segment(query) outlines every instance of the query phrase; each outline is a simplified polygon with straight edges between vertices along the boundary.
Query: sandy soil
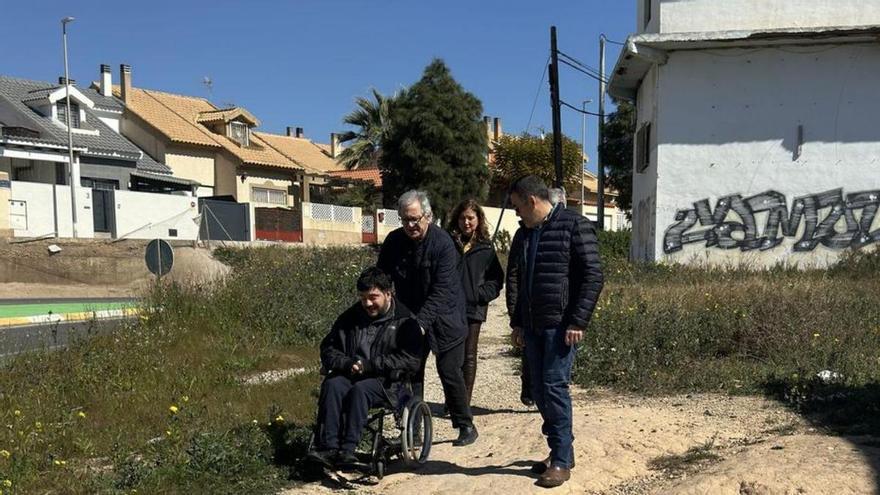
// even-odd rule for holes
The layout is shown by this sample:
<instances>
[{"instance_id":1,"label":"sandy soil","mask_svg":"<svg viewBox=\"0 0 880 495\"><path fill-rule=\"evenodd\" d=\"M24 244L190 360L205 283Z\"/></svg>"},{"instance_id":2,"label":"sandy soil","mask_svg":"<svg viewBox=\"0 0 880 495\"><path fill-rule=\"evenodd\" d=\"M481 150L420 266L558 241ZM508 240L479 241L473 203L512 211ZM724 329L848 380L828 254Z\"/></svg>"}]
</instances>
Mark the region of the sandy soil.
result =
<instances>
[{"instance_id":1,"label":"sandy soil","mask_svg":"<svg viewBox=\"0 0 880 495\"><path fill-rule=\"evenodd\" d=\"M811 493L877 493L880 468L880 441L873 438L850 438L826 435L779 404L762 398L702 394L649 398L573 388L576 465L570 482L549 492L579 494L740 494L749 495ZM533 485L537 478L528 471L531 461L543 458L548 450L540 431L540 418L536 411L520 405L516 358L510 357L503 302L497 301L490 308L490 320L482 331L477 384L474 395L475 420L481 438L472 446L457 449L448 442L456 436L447 419L435 418L435 444L429 462L417 471L406 472L399 464L391 466L384 479L351 482L355 475L341 474L323 482L297 486L282 492L286 495L346 492L396 494L540 493L546 491ZM652 468L652 462L663 456L678 456L700 447L713 458L676 463L674 458L667 469ZM442 403L442 392L432 367L426 387L429 402Z\"/></svg>"}]
</instances>

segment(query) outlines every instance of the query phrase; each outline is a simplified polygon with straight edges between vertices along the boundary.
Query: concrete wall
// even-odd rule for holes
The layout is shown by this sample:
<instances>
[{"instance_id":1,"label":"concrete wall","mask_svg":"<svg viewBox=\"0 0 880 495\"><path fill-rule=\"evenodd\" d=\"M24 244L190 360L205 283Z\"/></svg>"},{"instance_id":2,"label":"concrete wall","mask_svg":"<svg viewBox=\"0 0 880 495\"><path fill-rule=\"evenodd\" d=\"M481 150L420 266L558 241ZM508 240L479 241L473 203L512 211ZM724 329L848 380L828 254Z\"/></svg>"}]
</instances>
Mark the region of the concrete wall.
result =
<instances>
[{"instance_id":1,"label":"concrete wall","mask_svg":"<svg viewBox=\"0 0 880 495\"><path fill-rule=\"evenodd\" d=\"M880 136L876 131L875 117L880 111L876 90L880 81L880 48L876 45L849 45L825 48L738 50L673 52L660 73L657 99L652 98L645 83L639 104L640 121L655 111L659 164L634 181L634 205L648 197L645 184L659 173L656 198L656 236L647 255L673 261L766 266L778 263L821 266L834 261L846 246L880 242L880 230L874 214L880 202ZM651 241L640 228L642 210L635 205L635 243Z\"/></svg>"},{"instance_id":2,"label":"concrete wall","mask_svg":"<svg viewBox=\"0 0 880 495\"><path fill-rule=\"evenodd\" d=\"M174 176L197 181L201 184L203 189L209 189L212 196L215 183L215 154L213 153L169 147L165 153L165 164L171 168ZM205 195L200 193L200 196Z\"/></svg>"},{"instance_id":3,"label":"concrete wall","mask_svg":"<svg viewBox=\"0 0 880 495\"><path fill-rule=\"evenodd\" d=\"M80 167L80 177L113 180L117 181L121 190L129 190L129 185L131 172L136 169L134 162L117 162L117 164L112 165L105 163L89 163L89 160L100 161L90 157L82 157Z\"/></svg>"},{"instance_id":4,"label":"concrete wall","mask_svg":"<svg viewBox=\"0 0 880 495\"><path fill-rule=\"evenodd\" d=\"M507 231L512 239L519 226L519 218L511 207L505 210L502 218L501 214L502 208L488 207L484 206L483 208L486 215L490 235L494 234L500 218L500 227L499 231Z\"/></svg>"},{"instance_id":5,"label":"concrete wall","mask_svg":"<svg viewBox=\"0 0 880 495\"><path fill-rule=\"evenodd\" d=\"M256 169L249 166L246 170L246 177L242 183L240 175L236 177L235 183L236 187L236 198L238 202L247 202L254 203L260 207L275 207L280 205L269 203L265 203L255 202L251 196L251 187L281 190L287 193L287 206L294 207L297 203L293 186L295 182L294 177L296 171L283 169L276 171L272 170Z\"/></svg>"},{"instance_id":6,"label":"concrete wall","mask_svg":"<svg viewBox=\"0 0 880 495\"><path fill-rule=\"evenodd\" d=\"M651 0L655 4L660 4L659 25L651 23L646 32L686 32L740 30L754 30L780 28L799 28L843 26L859 26L880 24L880 3L875 1L853 0L730 0L723 1L712 0ZM640 15L644 0L637 0L640 6L639 11ZM643 25L639 15L639 29Z\"/></svg>"},{"instance_id":7,"label":"concrete wall","mask_svg":"<svg viewBox=\"0 0 880 495\"><path fill-rule=\"evenodd\" d=\"M11 186L8 173L0 171L0 237L11 237L13 234L9 224L9 214L11 190Z\"/></svg>"},{"instance_id":8,"label":"concrete wall","mask_svg":"<svg viewBox=\"0 0 880 495\"><path fill-rule=\"evenodd\" d=\"M120 124L121 134L127 138L146 153L161 163L165 163L165 159L166 145L164 140L157 137L157 133L148 125L138 117L131 113L126 111Z\"/></svg>"},{"instance_id":9,"label":"concrete wall","mask_svg":"<svg viewBox=\"0 0 880 495\"><path fill-rule=\"evenodd\" d=\"M362 244L362 208L351 208L351 222L319 220L311 217L309 213L312 207L312 203L302 203L303 213L302 217L303 239L303 244L329 245L352 244Z\"/></svg>"},{"instance_id":10,"label":"concrete wall","mask_svg":"<svg viewBox=\"0 0 880 495\"><path fill-rule=\"evenodd\" d=\"M658 152L662 151L656 147L656 136L661 130L658 124L659 102L656 96L657 90L659 69L653 68L648 73L644 79L638 91L637 102L637 130L648 123L652 125L654 136L650 163L644 171L638 173L634 162L633 177L632 208L632 224L633 234L630 252L631 258L651 261L656 259L654 250L656 234L656 217L655 208L658 183L657 168ZM637 150L634 149L634 157L638 156ZM636 142L633 148L637 148Z\"/></svg>"},{"instance_id":11,"label":"concrete wall","mask_svg":"<svg viewBox=\"0 0 880 495\"><path fill-rule=\"evenodd\" d=\"M14 237L37 237L51 235L55 232L56 211L59 237L72 238L71 196L69 188L65 186L54 186L53 196L53 185L47 184L13 181L11 185L11 193L9 203L9 217ZM77 191L77 235L82 238L94 238L91 189L79 187Z\"/></svg>"},{"instance_id":12,"label":"concrete wall","mask_svg":"<svg viewBox=\"0 0 880 495\"><path fill-rule=\"evenodd\" d=\"M199 231L197 199L192 197L128 191L116 191L114 195L116 211L116 237L131 239L153 239L157 238L168 239L196 240ZM176 236L172 230L176 230Z\"/></svg>"}]
</instances>

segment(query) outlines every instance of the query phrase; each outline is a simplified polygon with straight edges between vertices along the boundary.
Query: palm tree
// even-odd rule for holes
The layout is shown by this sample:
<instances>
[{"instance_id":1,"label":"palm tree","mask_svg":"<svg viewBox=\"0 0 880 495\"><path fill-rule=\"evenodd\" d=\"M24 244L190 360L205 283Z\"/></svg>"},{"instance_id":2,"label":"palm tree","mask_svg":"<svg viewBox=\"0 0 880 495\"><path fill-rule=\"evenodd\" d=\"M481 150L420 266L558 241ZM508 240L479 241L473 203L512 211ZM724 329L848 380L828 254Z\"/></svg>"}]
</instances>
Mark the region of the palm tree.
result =
<instances>
[{"instance_id":1,"label":"palm tree","mask_svg":"<svg viewBox=\"0 0 880 495\"><path fill-rule=\"evenodd\" d=\"M349 131L342 133L339 137L340 143L351 143L339 153L338 162L348 169L356 169L377 164L382 144L390 131L390 113L392 104L400 96L400 92L391 97L384 96L375 89L372 89L374 100L359 96L355 101L357 108L344 118L345 123L359 128L355 131Z\"/></svg>"}]
</instances>

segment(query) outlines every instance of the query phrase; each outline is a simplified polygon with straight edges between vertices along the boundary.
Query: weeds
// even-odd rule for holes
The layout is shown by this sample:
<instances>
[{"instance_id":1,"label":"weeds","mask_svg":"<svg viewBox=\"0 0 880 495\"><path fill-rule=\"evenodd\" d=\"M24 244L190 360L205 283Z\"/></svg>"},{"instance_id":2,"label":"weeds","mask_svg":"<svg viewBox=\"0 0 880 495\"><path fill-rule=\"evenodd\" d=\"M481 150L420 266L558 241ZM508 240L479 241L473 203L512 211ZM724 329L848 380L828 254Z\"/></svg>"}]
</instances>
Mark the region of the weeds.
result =
<instances>
[{"instance_id":1,"label":"weeds","mask_svg":"<svg viewBox=\"0 0 880 495\"><path fill-rule=\"evenodd\" d=\"M688 472L692 472L707 464L715 462L722 458L712 450L715 450L714 437L701 444L690 448L682 454L676 455L668 455L660 456L649 461L648 468L652 470L663 471L674 477Z\"/></svg>"}]
</instances>

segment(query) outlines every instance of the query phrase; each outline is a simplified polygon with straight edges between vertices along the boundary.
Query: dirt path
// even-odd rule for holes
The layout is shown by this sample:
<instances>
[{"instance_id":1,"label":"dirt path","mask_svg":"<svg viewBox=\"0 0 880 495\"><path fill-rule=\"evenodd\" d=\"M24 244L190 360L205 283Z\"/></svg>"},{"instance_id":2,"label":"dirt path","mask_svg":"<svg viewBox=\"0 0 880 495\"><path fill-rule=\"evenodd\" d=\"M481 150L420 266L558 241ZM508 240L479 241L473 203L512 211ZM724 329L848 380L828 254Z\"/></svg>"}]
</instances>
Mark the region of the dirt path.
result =
<instances>
[{"instance_id":1,"label":"dirt path","mask_svg":"<svg viewBox=\"0 0 880 495\"><path fill-rule=\"evenodd\" d=\"M710 395L690 395L648 399L600 391L587 391L574 387L573 391L576 464L570 483L548 492L580 494L714 494L877 493L880 468L880 441L872 438L846 438L823 435L777 403L759 398ZM542 493L546 490L534 486L536 477L528 472L530 462L544 457L548 450L541 434L539 413L520 404L516 358L510 357L503 301L496 301L490 309L490 320L481 333L479 366L474 398L475 422L481 434L476 444L463 448L452 447L449 442L455 435L447 419L435 418L434 446L429 463L416 472L401 471L397 465L376 485L354 484L356 493L409 494L496 494ZM339 493L341 486L332 482L314 483L289 489L283 494L310 494ZM433 367L427 372L426 394L429 402L442 403L442 392Z\"/></svg>"}]
</instances>

